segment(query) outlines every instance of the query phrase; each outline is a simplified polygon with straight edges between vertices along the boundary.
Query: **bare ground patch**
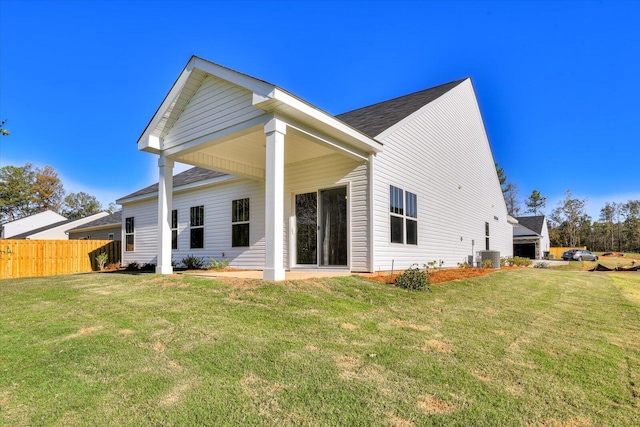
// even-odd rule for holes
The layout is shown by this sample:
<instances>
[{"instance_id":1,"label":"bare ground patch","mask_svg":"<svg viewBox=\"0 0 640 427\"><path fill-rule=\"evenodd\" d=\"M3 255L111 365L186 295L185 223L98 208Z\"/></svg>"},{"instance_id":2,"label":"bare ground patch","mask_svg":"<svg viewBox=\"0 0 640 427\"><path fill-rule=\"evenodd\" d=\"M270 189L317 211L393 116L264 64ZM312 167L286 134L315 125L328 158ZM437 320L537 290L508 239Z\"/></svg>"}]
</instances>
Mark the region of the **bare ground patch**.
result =
<instances>
[{"instance_id":1,"label":"bare ground patch","mask_svg":"<svg viewBox=\"0 0 640 427\"><path fill-rule=\"evenodd\" d=\"M392 412L388 410L385 414L387 418L387 424L394 427L410 427L415 425L412 421L408 420L396 415Z\"/></svg>"},{"instance_id":2,"label":"bare ground patch","mask_svg":"<svg viewBox=\"0 0 640 427\"><path fill-rule=\"evenodd\" d=\"M414 323L404 321L400 319L394 319L388 322L390 326L403 328L407 328L416 330L421 331L429 331L433 329L431 326L427 325L414 324Z\"/></svg>"},{"instance_id":3,"label":"bare ground patch","mask_svg":"<svg viewBox=\"0 0 640 427\"><path fill-rule=\"evenodd\" d=\"M445 402L430 394L427 394L420 397L418 401L417 406L428 414L436 415L440 415L452 413L456 409L454 404Z\"/></svg>"},{"instance_id":4,"label":"bare ground patch","mask_svg":"<svg viewBox=\"0 0 640 427\"><path fill-rule=\"evenodd\" d=\"M439 353L450 353L450 348L449 344L443 341L432 339L425 342L424 346L419 347L420 350L427 352L435 351Z\"/></svg>"},{"instance_id":5,"label":"bare ground patch","mask_svg":"<svg viewBox=\"0 0 640 427\"><path fill-rule=\"evenodd\" d=\"M90 334L100 329L102 329L102 327L86 327L88 328L83 328L78 331L77 333L69 335L64 338L64 340L69 340L77 338L85 335Z\"/></svg>"}]
</instances>

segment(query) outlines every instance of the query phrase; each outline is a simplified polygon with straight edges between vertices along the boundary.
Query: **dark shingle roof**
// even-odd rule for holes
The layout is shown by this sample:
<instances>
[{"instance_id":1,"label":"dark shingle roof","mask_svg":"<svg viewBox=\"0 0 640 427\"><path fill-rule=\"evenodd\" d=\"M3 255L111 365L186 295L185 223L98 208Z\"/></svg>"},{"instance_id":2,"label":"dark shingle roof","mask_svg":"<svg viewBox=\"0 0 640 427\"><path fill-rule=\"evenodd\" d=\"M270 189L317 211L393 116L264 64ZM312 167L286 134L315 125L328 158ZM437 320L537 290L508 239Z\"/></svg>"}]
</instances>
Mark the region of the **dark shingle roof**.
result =
<instances>
[{"instance_id":1,"label":"dark shingle roof","mask_svg":"<svg viewBox=\"0 0 640 427\"><path fill-rule=\"evenodd\" d=\"M356 129L371 137L374 137L405 118L429 103L440 97L467 79L462 79L403 96L337 115L335 117Z\"/></svg>"},{"instance_id":2,"label":"dark shingle roof","mask_svg":"<svg viewBox=\"0 0 640 427\"><path fill-rule=\"evenodd\" d=\"M197 182L228 175L225 173L198 167L194 167L178 174L173 177L173 188ZM158 182L121 198L122 199L139 196L156 192L158 191Z\"/></svg>"},{"instance_id":3,"label":"dark shingle roof","mask_svg":"<svg viewBox=\"0 0 640 427\"><path fill-rule=\"evenodd\" d=\"M119 226L122 222L122 211L119 211L112 214L102 217L98 219L85 224L81 225L70 230L68 232L76 231L88 228L104 226L115 225Z\"/></svg>"},{"instance_id":4,"label":"dark shingle roof","mask_svg":"<svg viewBox=\"0 0 640 427\"><path fill-rule=\"evenodd\" d=\"M534 232L538 235L542 235L542 228L544 223L545 215L539 216L516 217L520 225Z\"/></svg>"}]
</instances>

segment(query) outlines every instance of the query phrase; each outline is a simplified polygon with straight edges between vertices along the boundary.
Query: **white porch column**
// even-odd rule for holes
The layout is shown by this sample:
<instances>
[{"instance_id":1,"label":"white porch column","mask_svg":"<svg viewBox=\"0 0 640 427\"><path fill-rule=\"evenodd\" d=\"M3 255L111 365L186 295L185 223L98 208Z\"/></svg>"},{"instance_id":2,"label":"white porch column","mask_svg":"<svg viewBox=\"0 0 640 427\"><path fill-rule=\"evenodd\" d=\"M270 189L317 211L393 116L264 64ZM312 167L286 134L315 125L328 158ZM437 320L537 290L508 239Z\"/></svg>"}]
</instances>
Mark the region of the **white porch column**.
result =
<instances>
[{"instance_id":1,"label":"white porch column","mask_svg":"<svg viewBox=\"0 0 640 427\"><path fill-rule=\"evenodd\" d=\"M156 274L172 274L173 270L171 262L171 235L171 227L172 193L173 185L173 173L174 161L165 157L161 154L158 162L159 172L158 205L158 248Z\"/></svg>"},{"instance_id":2,"label":"white porch column","mask_svg":"<svg viewBox=\"0 0 640 427\"><path fill-rule=\"evenodd\" d=\"M265 267L263 273L263 280L285 280L284 259L284 230L283 226L284 216L284 146L286 130L286 123L274 117L265 125L264 130L266 137L265 206Z\"/></svg>"}]
</instances>

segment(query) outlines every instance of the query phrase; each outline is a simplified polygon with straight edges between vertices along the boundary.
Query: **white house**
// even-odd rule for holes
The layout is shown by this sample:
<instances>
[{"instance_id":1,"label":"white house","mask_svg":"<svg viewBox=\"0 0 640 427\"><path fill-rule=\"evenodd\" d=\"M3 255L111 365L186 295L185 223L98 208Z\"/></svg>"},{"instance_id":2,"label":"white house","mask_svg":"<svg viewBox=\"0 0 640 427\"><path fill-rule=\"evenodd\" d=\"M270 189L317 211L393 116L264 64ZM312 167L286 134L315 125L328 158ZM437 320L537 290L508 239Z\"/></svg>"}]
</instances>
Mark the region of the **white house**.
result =
<instances>
[{"instance_id":1,"label":"white house","mask_svg":"<svg viewBox=\"0 0 640 427\"><path fill-rule=\"evenodd\" d=\"M187 255L229 259L233 267L261 269L266 280L283 280L285 270L316 270L333 269L358 272L399 269L440 259L449 267L465 261L478 250L492 249L504 256L513 254L513 233L471 80L463 79L336 116L332 116L277 86L196 57L191 58L138 141L138 149L158 155L159 183L117 200L123 207L123 262L155 263L157 273L172 273L172 260L179 261ZM173 177L174 161L199 167Z\"/></svg>"},{"instance_id":2,"label":"white house","mask_svg":"<svg viewBox=\"0 0 640 427\"><path fill-rule=\"evenodd\" d=\"M14 236L28 232L53 224L68 220L67 218L57 213L50 210L48 210L2 224L0 228L0 239L8 239Z\"/></svg>"},{"instance_id":3,"label":"white house","mask_svg":"<svg viewBox=\"0 0 640 427\"><path fill-rule=\"evenodd\" d=\"M109 215L107 212L101 212L86 217L73 219L67 219L62 216L63 220L52 224L46 225L36 229L30 230L26 232L11 236L10 239L42 240L69 240L68 230L96 220Z\"/></svg>"},{"instance_id":4,"label":"white house","mask_svg":"<svg viewBox=\"0 0 640 427\"><path fill-rule=\"evenodd\" d=\"M549 251L550 245L550 239L546 217L543 215L536 216L516 217L518 223L514 225L513 232L513 243L514 247L513 252L514 256L518 256L533 259L544 259L544 253Z\"/></svg>"}]
</instances>

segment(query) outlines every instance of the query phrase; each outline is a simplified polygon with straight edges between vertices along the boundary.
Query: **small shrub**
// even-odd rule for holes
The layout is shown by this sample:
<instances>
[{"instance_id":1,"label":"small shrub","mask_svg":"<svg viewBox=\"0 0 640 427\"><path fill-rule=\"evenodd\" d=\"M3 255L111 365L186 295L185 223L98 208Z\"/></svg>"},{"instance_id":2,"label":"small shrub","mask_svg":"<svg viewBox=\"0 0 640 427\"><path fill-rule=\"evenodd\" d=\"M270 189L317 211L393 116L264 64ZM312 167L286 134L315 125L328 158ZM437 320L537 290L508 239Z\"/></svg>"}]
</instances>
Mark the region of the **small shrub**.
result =
<instances>
[{"instance_id":1,"label":"small shrub","mask_svg":"<svg viewBox=\"0 0 640 427\"><path fill-rule=\"evenodd\" d=\"M485 268L492 268L493 264L491 259L486 259L482 261L482 267Z\"/></svg>"},{"instance_id":2,"label":"small shrub","mask_svg":"<svg viewBox=\"0 0 640 427\"><path fill-rule=\"evenodd\" d=\"M99 269L100 271L104 271L109 258L107 252L103 252L98 255L95 257Z\"/></svg>"},{"instance_id":3,"label":"small shrub","mask_svg":"<svg viewBox=\"0 0 640 427\"><path fill-rule=\"evenodd\" d=\"M428 270L428 269L432 269L437 270L442 268L444 264L444 262L443 260L439 260L437 261L433 260L423 265L424 268Z\"/></svg>"},{"instance_id":4,"label":"small shrub","mask_svg":"<svg viewBox=\"0 0 640 427\"><path fill-rule=\"evenodd\" d=\"M138 271L140 267L139 263L135 261L128 263L125 269L128 271Z\"/></svg>"},{"instance_id":5,"label":"small shrub","mask_svg":"<svg viewBox=\"0 0 640 427\"><path fill-rule=\"evenodd\" d=\"M501 266L515 266L526 267L531 265L532 263L531 259L524 257L519 257L515 256L517 257L507 257L501 258Z\"/></svg>"},{"instance_id":6,"label":"small shrub","mask_svg":"<svg viewBox=\"0 0 640 427\"><path fill-rule=\"evenodd\" d=\"M537 262L534 264L534 268L547 268L549 267L549 263L547 262Z\"/></svg>"},{"instance_id":7,"label":"small shrub","mask_svg":"<svg viewBox=\"0 0 640 427\"><path fill-rule=\"evenodd\" d=\"M204 269L206 264L206 263L205 259L201 257L197 257L193 255L189 255L181 260L181 262L185 267L187 269Z\"/></svg>"},{"instance_id":8,"label":"small shrub","mask_svg":"<svg viewBox=\"0 0 640 427\"><path fill-rule=\"evenodd\" d=\"M209 269L218 270L222 270L226 269L229 265L230 261L227 260L223 258L224 259L217 260L213 257L209 257L209 262L206 268Z\"/></svg>"},{"instance_id":9,"label":"small shrub","mask_svg":"<svg viewBox=\"0 0 640 427\"><path fill-rule=\"evenodd\" d=\"M430 280L430 276L427 270L422 270L418 268L417 264L413 264L410 268L406 270L401 274L398 275L395 280L395 285L404 289L420 291L423 290L430 290L429 284Z\"/></svg>"},{"instance_id":10,"label":"small shrub","mask_svg":"<svg viewBox=\"0 0 640 427\"><path fill-rule=\"evenodd\" d=\"M466 260L465 262L459 263L457 265L458 268L463 269L467 268L471 268L471 266Z\"/></svg>"}]
</instances>

